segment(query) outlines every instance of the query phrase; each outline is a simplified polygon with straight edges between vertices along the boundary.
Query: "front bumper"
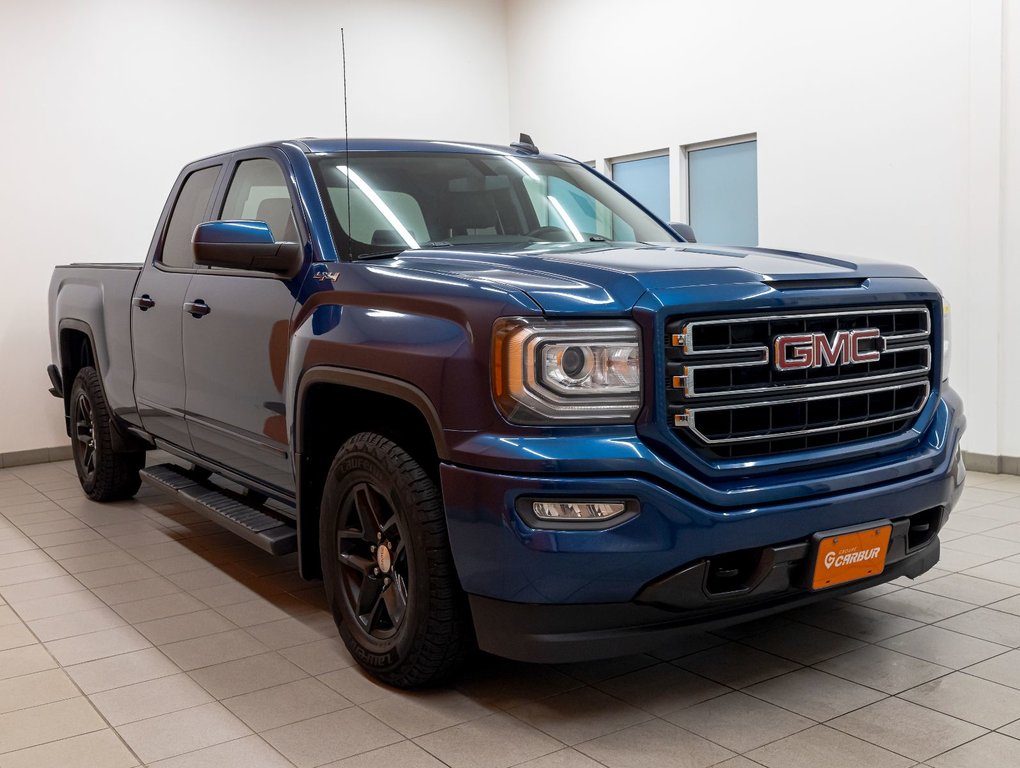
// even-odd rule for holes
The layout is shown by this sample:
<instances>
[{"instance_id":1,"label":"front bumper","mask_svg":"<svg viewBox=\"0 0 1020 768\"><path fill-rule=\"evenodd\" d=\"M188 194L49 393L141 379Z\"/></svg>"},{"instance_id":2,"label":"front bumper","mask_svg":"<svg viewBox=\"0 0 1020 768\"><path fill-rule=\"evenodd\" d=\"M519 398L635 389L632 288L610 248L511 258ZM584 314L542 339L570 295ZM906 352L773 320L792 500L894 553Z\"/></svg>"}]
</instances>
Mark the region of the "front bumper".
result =
<instances>
[{"instance_id":1,"label":"front bumper","mask_svg":"<svg viewBox=\"0 0 1020 768\"><path fill-rule=\"evenodd\" d=\"M589 455L577 457L584 469L571 474L569 461L562 461L551 474L506 474L446 464L440 468L451 544L461 583L470 596L480 647L509 657L543 660L592 658L654 647L690 625L741 620L823 597L849 592L902 575L918 576L938 561L937 533L962 491L964 472L958 447L965 420L953 395L940 401L936 417L911 451L870 459L866 465L830 465L813 470L807 457L800 478L788 473L754 481L754 490L734 494L742 503L724 507L711 497L693 496L681 485L663 483L646 461L621 474L619 465L607 464L605 473L591 472ZM928 516L930 523L925 541L891 549L886 569L880 576L818 593L803 587L804 545L815 533L891 520L905 536L910 520ZM549 530L530 527L515 509L519 498L635 499L641 513L604 530ZM735 560L757 574L735 590L706 587L716 562L731 566ZM768 567L770 559L783 565L778 570Z\"/></svg>"},{"instance_id":2,"label":"front bumper","mask_svg":"<svg viewBox=\"0 0 1020 768\"><path fill-rule=\"evenodd\" d=\"M681 640L696 626L700 631L751 620L820 600L846 594L903 576L915 578L938 563L940 544L936 536L924 547L887 566L883 573L873 578L817 592L799 590L769 599L754 601L739 600L712 610L678 611L637 602L604 604L554 605L523 604L470 595L470 603L479 647L488 652L508 658L536 663L562 663L612 657L661 649Z\"/></svg>"}]
</instances>

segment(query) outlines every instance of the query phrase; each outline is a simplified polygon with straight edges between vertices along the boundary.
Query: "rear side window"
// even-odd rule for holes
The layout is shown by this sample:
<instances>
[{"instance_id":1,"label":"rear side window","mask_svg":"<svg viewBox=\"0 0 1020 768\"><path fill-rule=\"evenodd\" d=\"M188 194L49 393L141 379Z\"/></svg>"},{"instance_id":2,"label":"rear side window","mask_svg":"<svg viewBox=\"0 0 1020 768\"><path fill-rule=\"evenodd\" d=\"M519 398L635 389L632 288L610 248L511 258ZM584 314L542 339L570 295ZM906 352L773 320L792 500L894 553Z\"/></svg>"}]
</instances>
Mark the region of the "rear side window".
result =
<instances>
[{"instance_id":1,"label":"rear side window","mask_svg":"<svg viewBox=\"0 0 1020 768\"><path fill-rule=\"evenodd\" d=\"M239 163L229 188L220 218L224 220L248 220L263 221L268 224L277 242L295 242L299 240L292 209L291 199L282 170L276 162L268 159L252 159Z\"/></svg>"},{"instance_id":2,"label":"rear side window","mask_svg":"<svg viewBox=\"0 0 1020 768\"><path fill-rule=\"evenodd\" d=\"M160 262L169 267L182 268L190 268L194 266L193 254L191 242L194 230L204 219L215 184L220 172L221 166L214 166L193 172L187 178L179 194L166 230Z\"/></svg>"}]
</instances>

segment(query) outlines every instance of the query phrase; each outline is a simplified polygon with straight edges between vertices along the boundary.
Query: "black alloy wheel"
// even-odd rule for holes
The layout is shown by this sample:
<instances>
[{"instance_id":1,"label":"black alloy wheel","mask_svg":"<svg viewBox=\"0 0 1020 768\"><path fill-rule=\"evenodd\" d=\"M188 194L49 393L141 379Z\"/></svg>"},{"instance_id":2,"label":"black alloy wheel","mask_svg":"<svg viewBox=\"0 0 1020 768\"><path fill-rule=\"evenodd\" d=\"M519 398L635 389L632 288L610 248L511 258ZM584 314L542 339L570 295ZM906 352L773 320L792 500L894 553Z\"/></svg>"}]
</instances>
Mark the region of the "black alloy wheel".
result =
<instances>
[{"instance_id":1,"label":"black alloy wheel","mask_svg":"<svg viewBox=\"0 0 1020 768\"><path fill-rule=\"evenodd\" d=\"M73 405L72 414L74 437L73 451L76 463L81 468L83 482L93 482L96 474L96 430L94 409L87 393L80 391Z\"/></svg>"},{"instance_id":2,"label":"black alloy wheel","mask_svg":"<svg viewBox=\"0 0 1020 768\"><path fill-rule=\"evenodd\" d=\"M408 553L400 523L386 495L372 482L362 482L353 487L345 499L337 525L337 555L345 597L364 632L379 639L388 639L397 632L407 613L409 572Z\"/></svg>"},{"instance_id":3,"label":"black alloy wheel","mask_svg":"<svg viewBox=\"0 0 1020 768\"><path fill-rule=\"evenodd\" d=\"M125 449L122 440L117 449L111 414L98 373L94 367L83 367L75 376L69 398L69 415L72 455L81 486L87 496L96 501L111 501L129 498L136 493L140 485L139 470L144 466L145 451Z\"/></svg>"},{"instance_id":4,"label":"black alloy wheel","mask_svg":"<svg viewBox=\"0 0 1020 768\"><path fill-rule=\"evenodd\" d=\"M324 482L319 525L320 551L325 593L341 637L353 657L372 675L393 686L409 688L443 683L453 675L474 647L468 604L456 573L447 535L445 512L438 486L420 462L393 441L376 433L356 433L341 446Z\"/></svg>"}]
</instances>

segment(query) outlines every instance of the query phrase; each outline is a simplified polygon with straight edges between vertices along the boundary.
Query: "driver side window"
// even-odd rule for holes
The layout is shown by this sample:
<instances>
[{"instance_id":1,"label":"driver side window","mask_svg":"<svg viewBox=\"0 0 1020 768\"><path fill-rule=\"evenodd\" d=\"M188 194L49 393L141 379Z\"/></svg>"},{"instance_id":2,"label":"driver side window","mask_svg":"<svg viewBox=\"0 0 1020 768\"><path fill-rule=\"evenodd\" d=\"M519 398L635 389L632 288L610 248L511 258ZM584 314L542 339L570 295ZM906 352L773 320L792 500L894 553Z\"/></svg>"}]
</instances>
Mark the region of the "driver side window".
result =
<instances>
[{"instance_id":1,"label":"driver side window","mask_svg":"<svg viewBox=\"0 0 1020 768\"><path fill-rule=\"evenodd\" d=\"M283 173L278 164L274 160L260 158L242 161L237 166L220 216L220 220L246 220L265 221L272 231L275 240L279 242L299 242L299 237L293 213L292 203Z\"/></svg>"}]
</instances>

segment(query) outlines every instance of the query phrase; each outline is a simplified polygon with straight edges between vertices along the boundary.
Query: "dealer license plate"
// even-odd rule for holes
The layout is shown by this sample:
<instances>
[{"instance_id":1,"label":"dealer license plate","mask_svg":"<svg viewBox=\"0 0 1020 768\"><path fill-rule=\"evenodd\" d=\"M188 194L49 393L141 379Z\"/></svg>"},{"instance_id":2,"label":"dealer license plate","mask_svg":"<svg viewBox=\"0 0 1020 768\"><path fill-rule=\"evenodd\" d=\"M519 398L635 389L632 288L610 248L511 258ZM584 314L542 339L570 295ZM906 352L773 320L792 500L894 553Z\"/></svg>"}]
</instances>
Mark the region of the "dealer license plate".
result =
<instances>
[{"instance_id":1,"label":"dealer license plate","mask_svg":"<svg viewBox=\"0 0 1020 768\"><path fill-rule=\"evenodd\" d=\"M840 533L822 537L818 543L812 585L813 589L818 590L880 574L884 569L892 525L883 525L870 529Z\"/></svg>"}]
</instances>

